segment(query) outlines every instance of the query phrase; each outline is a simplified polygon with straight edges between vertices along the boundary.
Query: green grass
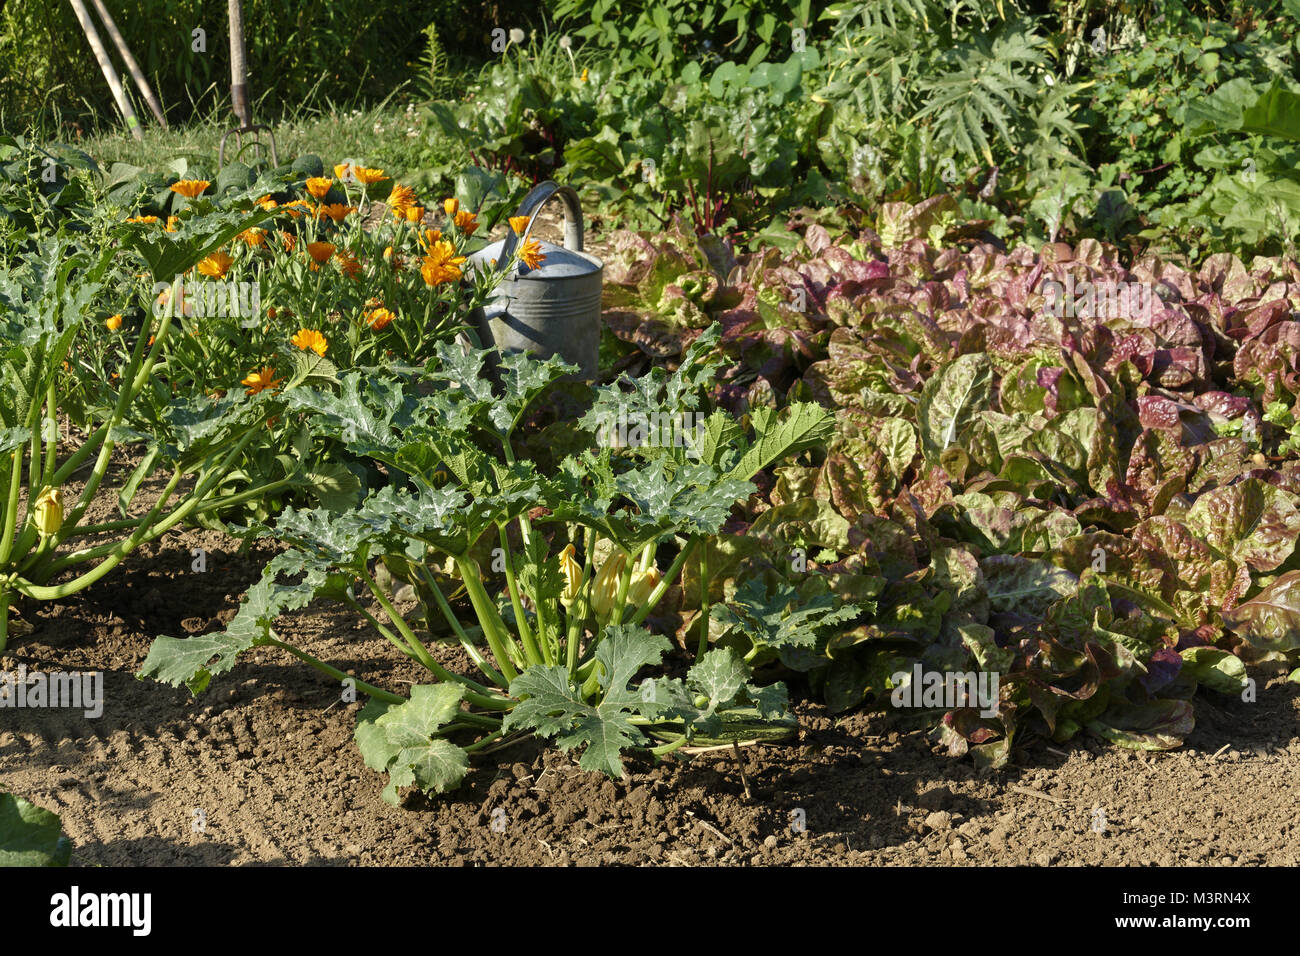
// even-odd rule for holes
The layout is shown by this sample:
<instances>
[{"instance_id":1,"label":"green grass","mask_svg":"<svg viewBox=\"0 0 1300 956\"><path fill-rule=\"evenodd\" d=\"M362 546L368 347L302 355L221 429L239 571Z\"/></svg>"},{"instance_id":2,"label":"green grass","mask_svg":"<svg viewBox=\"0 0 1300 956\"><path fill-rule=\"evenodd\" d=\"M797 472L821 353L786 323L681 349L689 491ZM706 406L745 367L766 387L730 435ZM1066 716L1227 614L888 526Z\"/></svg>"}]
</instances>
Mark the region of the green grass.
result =
<instances>
[{"instance_id":1,"label":"green grass","mask_svg":"<svg viewBox=\"0 0 1300 956\"><path fill-rule=\"evenodd\" d=\"M399 99L396 93L378 105L361 108L329 106L318 109L302 109L292 118L271 124L281 164L305 153L318 154L328 165L345 158L388 169L401 176L422 168L431 148L418 106L408 99ZM151 123L143 128L143 140L135 140L123 129L103 132L75 143L106 170L118 162L160 171L172 160L181 156L215 169L221 135L235 124L232 114L223 112L166 131ZM235 139L232 135L227 144L227 161L234 157Z\"/></svg>"}]
</instances>

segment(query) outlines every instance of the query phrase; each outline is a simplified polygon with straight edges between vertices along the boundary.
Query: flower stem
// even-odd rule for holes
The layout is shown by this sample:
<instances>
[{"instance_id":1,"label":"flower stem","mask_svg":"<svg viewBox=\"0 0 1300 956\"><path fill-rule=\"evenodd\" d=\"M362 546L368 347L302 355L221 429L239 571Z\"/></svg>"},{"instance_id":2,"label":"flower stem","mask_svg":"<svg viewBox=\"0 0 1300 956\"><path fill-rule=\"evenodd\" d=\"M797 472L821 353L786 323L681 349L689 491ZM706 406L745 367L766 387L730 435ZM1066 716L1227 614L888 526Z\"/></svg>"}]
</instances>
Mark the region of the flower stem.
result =
<instances>
[{"instance_id":1,"label":"flower stem","mask_svg":"<svg viewBox=\"0 0 1300 956\"><path fill-rule=\"evenodd\" d=\"M501 524L498 528L504 568L510 597L521 642L529 664L543 664L543 655L535 640L520 598L505 525Z\"/></svg>"},{"instance_id":2,"label":"flower stem","mask_svg":"<svg viewBox=\"0 0 1300 956\"><path fill-rule=\"evenodd\" d=\"M507 687L508 683L501 673L491 666L474 645L458 620L432 574L425 565L420 565L419 570L432 592L441 612L473 663L490 679L500 687Z\"/></svg>"},{"instance_id":3,"label":"flower stem","mask_svg":"<svg viewBox=\"0 0 1300 956\"><path fill-rule=\"evenodd\" d=\"M566 662L570 675L576 674L578 661L580 632L581 627L589 611L589 603L587 599L587 585L593 569L593 557L596 534L594 529L588 528L585 535L584 546L584 566L582 578L574 604L574 612L568 616L567 622L566 651L567 658Z\"/></svg>"},{"instance_id":4,"label":"flower stem","mask_svg":"<svg viewBox=\"0 0 1300 956\"><path fill-rule=\"evenodd\" d=\"M510 683L519 675L511 656L518 657L519 652L509 634L505 631L504 624L483 585L477 564L469 557L456 557L455 560L463 583L503 677Z\"/></svg>"},{"instance_id":5,"label":"flower stem","mask_svg":"<svg viewBox=\"0 0 1300 956\"><path fill-rule=\"evenodd\" d=\"M449 671L438 663L402 618L400 614L384 596L381 589L363 567L361 576L399 633L407 643L419 662L442 681L459 683L466 687L466 699L477 705L488 709L503 710L513 706L513 701L490 692L489 688Z\"/></svg>"},{"instance_id":6,"label":"flower stem","mask_svg":"<svg viewBox=\"0 0 1300 956\"><path fill-rule=\"evenodd\" d=\"M342 681L351 680L358 689L372 697L387 703L398 704L406 703L407 699L364 682L344 672L285 642L272 638L268 642L289 652L309 665L327 675Z\"/></svg>"},{"instance_id":7,"label":"flower stem","mask_svg":"<svg viewBox=\"0 0 1300 956\"><path fill-rule=\"evenodd\" d=\"M659 601L676 580L682 569L698 544L699 538L692 538L685 548L681 550L667 571L649 595L645 603L632 617L631 624L640 624L647 618Z\"/></svg>"},{"instance_id":8,"label":"flower stem","mask_svg":"<svg viewBox=\"0 0 1300 956\"><path fill-rule=\"evenodd\" d=\"M635 564L635 559L630 558L624 562L620 577L619 584L609 625L615 626L621 624L626 604L631 578Z\"/></svg>"},{"instance_id":9,"label":"flower stem","mask_svg":"<svg viewBox=\"0 0 1300 956\"><path fill-rule=\"evenodd\" d=\"M707 543L699 549L699 571L701 595L700 600L701 607L700 616L700 634L697 649L697 659L701 658L708 652L710 603L709 589L710 585L708 563L707 558L708 548Z\"/></svg>"}]
</instances>

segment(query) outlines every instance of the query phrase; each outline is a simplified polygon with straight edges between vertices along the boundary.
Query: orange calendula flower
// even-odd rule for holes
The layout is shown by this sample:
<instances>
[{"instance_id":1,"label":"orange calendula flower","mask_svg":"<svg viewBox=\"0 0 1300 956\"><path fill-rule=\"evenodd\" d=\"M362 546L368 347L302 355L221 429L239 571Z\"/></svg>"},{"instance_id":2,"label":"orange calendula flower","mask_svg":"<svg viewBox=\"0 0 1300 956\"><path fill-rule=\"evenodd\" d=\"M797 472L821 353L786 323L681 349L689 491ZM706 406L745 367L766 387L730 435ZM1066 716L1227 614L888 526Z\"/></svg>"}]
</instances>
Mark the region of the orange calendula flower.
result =
<instances>
[{"instance_id":1,"label":"orange calendula flower","mask_svg":"<svg viewBox=\"0 0 1300 956\"><path fill-rule=\"evenodd\" d=\"M417 198L415 192L411 187L399 184L395 184L387 200L387 204L392 211L396 219L403 219L409 209L417 204Z\"/></svg>"},{"instance_id":2,"label":"orange calendula flower","mask_svg":"<svg viewBox=\"0 0 1300 956\"><path fill-rule=\"evenodd\" d=\"M143 215L126 218L126 223L138 224L154 224L160 221L159 217L152 215Z\"/></svg>"},{"instance_id":3,"label":"orange calendula flower","mask_svg":"<svg viewBox=\"0 0 1300 956\"><path fill-rule=\"evenodd\" d=\"M291 343L300 349L313 351L319 356L323 357L327 351L328 345L327 341L320 331L302 328L291 338Z\"/></svg>"},{"instance_id":4,"label":"orange calendula flower","mask_svg":"<svg viewBox=\"0 0 1300 956\"><path fill-rule=\"evenodd\" d=\"M377 169L354 166L352 169L353 176L364 185L368 185L387 180L388 179L383 170Z\"/></svg>"},{"instance_id":5,"label":"orange calendula flower","mask_svg":"<svg viewBox=\"0 0 1300 956\"><path fill-rule=\"evenodd\" d=\"M177 216L169 216L165 227L165 231L171 233L176 232L180 223L180 218Z\"/></svg>"},{"instance_id":6,"label":"orange calendula flower","mask_svg":"<svg viewBox=\"0 0 1300 956\"><path fill-rule=\"evenodd\" d=\"M405 211L405 217L408 222L415 225L419 224L424 220L425 210L423 206L417 205L409 207Z\"/></svg>"},{"instance_id":7,"label":"orange calendula flower","mask_svg":"<svg viewBox=\"0 0 1300 956\"><path fill-rule=\"evenodd\" d=\"M387 327L395 318L395 314L391 310L381 307L372 310L366 314L366 321L372 330L376 331L380 331Z\"/></svg>"},{"instance_id":8,"label":"orange calendula flower","mask_svg":"<svg viewBox=\"0 0 1300 956\"><path fill-rule=\"evenodd\" d=\"M175 193L190 199L194 199L203 193L210 186L210 181L200 180L181 180L171 185L169 189Z\"/></svg>"},{"instance_id":9,"label":"orange calendula flower","mask_svg":"<svg viewBox=\"0 0 1300 956\"><path fill-rule=\"evenodd\" d=\"M250 247L256 247L265 245L266 237L266 230L258 227L251 227L238 235L238 238Z\"/></svg>"},{"instance_id":10,"label":"orange calendula flower","mask_svg":"<svg viewBox=\"0 0 1300 956\"><path fill-rule=\"evenodd\" d=\"M279 207L281 211L288 213L291 217L297 219L302 213L302 209L312 210L313 208L311 203L305 200L300 199L291 201Z\"/></svg>"},{"instance_id":11,"label":"orange calendula flower","mask_svg":"<svg viewBox=\"0 0 1300 956\"><path fill-rule=\"evenodd\" d=\"M245 379L241 380L241 384L247 387L247 394L254 395L268 388L274 390L283 382L283 378L275 378L275 372L273 366L264 366L260 370L250 373Z\"/></svg>"},{"instance_id":12,"label":"orange calendula flower","mask_svg":"<svg viewBox=\"0 0 1300 956\"><path fill-rule=\"evenodd\" d=\"M310 177L305 181L305 186L309 194L314 198L321 201L329 192L333 184L333 180L327 177Z\"/></svg>"},{"instance_id":13,"label":"orange calendula flower","mask_svg":"<svg viewBox=\"0 0 1300 956\"><path fill-rule=\"evenodd\" d=\"M459 200L453 197L444 200L443 206L445 212L448 217L454 217L459 210Z\"/></svg>"},{"instance_id":14,"label":"orange calendula flower","mask_svg":"<svg viewBox=\"0 0 1300 956\"><path fill-rule=\"evenodd\" d=\"M466 260L466 256L457 256L451 243L444 240L432 244L428 255L422 260L421 274L427 285L434 286L461 278L462 274L460 267Z\"/></svg>"},{"instance_id":15,"label":"orange calendula flower","mask_svg":"<svg viewBox=\"0 0 1300 956\"><path fill-rule=\"evenodd\" d=\"M319 212L336 223L340 222L349 215L356 211L356 207L349 205L337 203L320 206Z\"/></svg>"},{"instance_id":16,"label":"orange calendula flower","mask_svg":"<svg viewBox=\"0 0 1300 956\"><path fill-rule=\"evenodd\" d=\"M417 235L417 239L421 245L427 250L437 243L442 240L442 235L441 230L435 229L427 229L423 231L423 235Z\"/></svg>"},{"instance_id":17,"label":"orange calendula flower","mask_svg":"<svg viewBox=\"0 0 1300 956\"><path fill-rule=\"evenodd\" d=\"M286 252L291 252L296 248L297 238L292 233L281 230L280 234L282 246Z\"/></svg>"},{"instance_id":18,"label":"orange calendula flower","mask_svg":"<svg viewBox=\"0 0 1300 956\"><path fill-rule=\"evenodd\" d=\"M529 269L537 269L546 257L541 251L538 240L530 238L524 244L519 253L519 257Z\"/></svg>"},{"instance_id":19,"label":"orange calendula flower","mask_svg":"<svg viewBox=\"0 0 1300 956\"><path fill-rule=\"evenodd\" d=\"M518 236L522 236L526 230L530 221L530 217L525 216L509 217L509 224L514 233Z\"/></svg>"},{"instance_id":20,"label":"orange calendula flower","mask_svg":"<svg viewBox=\"0 0 1300 956\"><path fill-rule=\"evenodd\" d=\"M106 327L111 331L117 331L121 327L123 320L122 314L114 314L108 318L105 322Z\"/></svg>"},{"instance_id":21,"label":"orange calendula flower","mask_svg":"<svg viewBox=\"0 0 1300 956\"><path fill-rule=\"evenodd\" d=\"M340 271L346 276L355 280L362 270L362 264L355 254L345 248L337 252L335 258L338 264Z\"/></svg>"},{"instance_id":22,"label":"orange calendula flower","mask_svg":"<svg viewBox=\"0 0 1300 956\"><path fill-rule=\"evenodd\" d=\"M225 277L233 263L233 258L222 250L218 250L205 258L198 263L197 268L200 274L217 279L221 279Z\"/></svg>"},{"instance_id":23,"label":"orange calendula flower","mask_svg":"<svg viewBox=\"0 0 1300 956\"><path fill-rule=\"evenodd\" d=\"M454 224L458 229L467 234L472 234L477 228L478 223L475 215L467 211L463 210L454 215Z\"/></svg>"},{"instance_id":24,"label":"orange calendula flower","mask_svg":"<svg viewBox=\"0 0 1300 956\"><path fill-rule=\"evenodd\" d=\"M274 211L279 207L279 203L268 194L256 200L255 204L267 211Z\"/></svg>"},{"instance_id":25,"label":"orange calendula flower","mask_svg":"<svg viewBox=\"0 0 1300 956\"><path fill-rule=\"evenodd\" d=\"M326 242L310 242L306 246L307 253L317 265L325 264L334 254L337 248L334 244Z\"/></svg>"}]
</instances>

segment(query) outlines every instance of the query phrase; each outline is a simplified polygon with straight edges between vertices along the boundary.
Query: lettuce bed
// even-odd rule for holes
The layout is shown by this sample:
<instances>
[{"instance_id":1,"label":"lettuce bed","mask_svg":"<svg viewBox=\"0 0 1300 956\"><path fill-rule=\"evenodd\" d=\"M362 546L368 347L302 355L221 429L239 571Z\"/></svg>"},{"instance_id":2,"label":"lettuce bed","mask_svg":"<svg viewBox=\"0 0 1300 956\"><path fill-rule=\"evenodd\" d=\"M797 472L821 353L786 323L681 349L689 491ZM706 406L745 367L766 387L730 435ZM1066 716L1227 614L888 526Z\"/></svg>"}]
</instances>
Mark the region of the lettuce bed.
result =
<instances>
[{"instance_id":1,"label":"lettuce bed","mask_svg":"<svg viewBox=\"0 0 1300 956\"><path fill-rule=\"evenodd\" d=\"M946 672L990 671L1001 676L995 716L967 706L927 712L947 750L999 766L1019 742L1035 736L1064 741L1084 730L1141 750L1175 748L1192 729L1198 690L1255 698L1247 664L1294 657L1300 642L1300 458L1294 451L1300 437L1300 267L1292 260L1215 255L1194 268L1147 256L1124 266L1116 250L1090 240L1006 252L972 238L944 200L884 207L872 228L838 214L799 212L789 223L801 239L789 254L770 249L734 260L728 249L680 232L619 234L608 274L605 317L626 368L674 361L707 324L720 320L730 366L715 387L715 400L742 416L755 407L812 399L836 411L837 433L816 465L777 468L708 555L716 599L732 599L750 578L812 597L829 591L868 610L845 629L771 665L803 672L837 712L866 703L887 707L895 674L915 667Z\"/></svg>"}]
</instances>

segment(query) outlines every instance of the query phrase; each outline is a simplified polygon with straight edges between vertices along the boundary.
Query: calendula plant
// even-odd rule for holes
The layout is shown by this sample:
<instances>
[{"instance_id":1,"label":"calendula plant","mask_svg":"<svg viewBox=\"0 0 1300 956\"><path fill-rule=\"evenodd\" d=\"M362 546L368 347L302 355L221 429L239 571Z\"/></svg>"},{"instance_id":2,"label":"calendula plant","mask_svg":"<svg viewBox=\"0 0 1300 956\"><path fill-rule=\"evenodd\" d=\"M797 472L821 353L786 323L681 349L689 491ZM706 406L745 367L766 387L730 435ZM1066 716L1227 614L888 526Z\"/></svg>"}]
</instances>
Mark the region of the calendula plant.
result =
<instances>
[{"instance_id":1,"label":"calendula plant","mask_svg":"<svg viewBox=\"0 0 1300 956\"><path fill-rule=\"evenodd\" d=\"M244 230L199 260L191 273L165 277L151 289L156 313L169 313L176 332L163 346L156 369L174 386L219 397L241 386L257 391L279 387L293 363L309 359L317 376L374 364L423 365L431 357L433 345L465 329L464 318L490 297L501 271L479 270L466 275L464 266L478 230L477 215L450 197L438 207L446 218L446 230L425 228L425 210L412 188L394 184L383 170L339 163L332 176L295 174L293 181L274 182L265 177L250 190L231 197L211 197L208 181L181 181L172 186L189 200L170 227L195 227L229 208L264 211L265 221ZM264 520L294 489L299 460L316 459L310 490L334 503L360 491L357 476L335 441L313 450L299 419L288 415L270 423L271 436L246 452L220 488L231 495L260 484L267 488L263 496L242 499L245 510ZM142 237L161 235L166 226L147 217L132 217ZM130 344L119 328L106 359L119 362ZM383 197L383 219L371 228L363 228L362 218ZM518 254L541 261L534 242Z\"/></svg>"},{"instance_id":2,"label":"calendula plant","mask_svg":"<svg viewBox=\"0 0 1300 956\"><path fill-rule=\"evenodd\" d=\"M831 429L831 418L816 405L796 404L780 416L756 410L747 428L722 410L705 410L702 395L716 373L706 359L719 339L714 328L693 346L678 369L596 389L592 406L574 426L588 441L547 473L513 453L525 416L544 391L574 367L517 354L500 356L495 385L487 373L489 352L442 345L420 391L372 373L345 374L338 393L301 388L285 400L354 453L382 464L393 481L350 511L287 510L271 532L291 547L270 563L225 631L191 639L157 638L141 673L198 693L252 646L279 646L336 680L351 677L282 639L273 628L280 615L322 596L345 602L434 679L403 694L356 680L371 701L359 712L356 739L369 766L390 775L384 797L395 804L400 786L436 792L455 786L466 773L468 756L511 734L536 732L566 749L582 747L581 766L621 777L625 750L664 755L690 742L787 735L793 726L783 686L754 687L744 655L731 647L709 649L706 628L684 677L635 676L661 664L671 642L647 629L646 621L739 502L754 492L750 479L766 466L820 444ZM397 609L377 575L380 567L412 584L428 625L440 620L478 670L472 675L450 671L430 650L431 631L422 635ZM615 441L614 422L682 420L697 422L684 442ZM802 640L817 621L800 616L771 641ZM453 603L462 591L470 614L460 615Z\"/></svg>"},{"instance_id":3,"label":"calendula plant","mask_svg":"<svg viewBox=\"0 0 1300 956\"><path fill-rule=\"evenodd\" d=\"M131 248L154 276L181 274L240 231L252 227L265 213L252 214L225 214L206 220L202 228L144 238L124 225L114 229L118 243L93 252L62 235L41 246L38 253L0 271L0 502L0 651L6 646L11 602L60 600L103 578L135 548L158 537L187 519L238 500L217 498L217 490L243 452L265 433L264 424L280 399L273 394L176 395L162 363L164 344L178 333L169 314L124 328L121 313L93 322L101 297L116 297L125 286L118 272L131 261L120 253ZM124 482L106 484L113 449L121 443L142 443L143 459ZM122 333L123 353L109 363L87 357L101 354L104 325ZM93 501L110 494L118 503L121 519L91 521L86 516ZM146 477L165 475L165 484L154 503L133 508ZM301 361L283 385L287 389L310 379L312 363ZM63 422L76 425L82 434L71 449L59 442ZM257 497L263 490L253 486L242 496Z\"/></svg>"}]
</instances>

